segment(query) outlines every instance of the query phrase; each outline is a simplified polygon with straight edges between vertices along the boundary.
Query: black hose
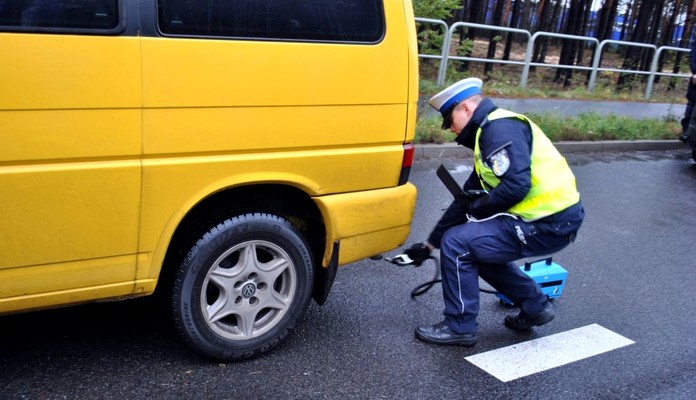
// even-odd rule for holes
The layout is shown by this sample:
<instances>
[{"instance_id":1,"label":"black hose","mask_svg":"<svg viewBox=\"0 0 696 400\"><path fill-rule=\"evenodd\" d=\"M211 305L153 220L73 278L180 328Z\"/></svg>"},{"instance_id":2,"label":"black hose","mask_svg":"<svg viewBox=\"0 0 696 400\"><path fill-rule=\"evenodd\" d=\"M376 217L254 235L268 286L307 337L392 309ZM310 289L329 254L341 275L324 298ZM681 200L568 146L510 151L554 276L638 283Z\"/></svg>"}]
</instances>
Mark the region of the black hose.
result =
<instances>
[{"instance_id":1,"label":"black hose","mask_svg":"<svg viewBox=\"0 0 696 400\"><path fill-rule=\"evenodd\" d=\"M432 280L427 281L417 286L412 290L410 295L412 299L414 299L430 290L435 284L443 282L440 278L439 261L434 257L430 255L429 259L433 260L436 266L435 270L435 274ZM479 291L484 293L495 294L499 294L498 291L480 288Z\"/></svg>"}]
</instances>

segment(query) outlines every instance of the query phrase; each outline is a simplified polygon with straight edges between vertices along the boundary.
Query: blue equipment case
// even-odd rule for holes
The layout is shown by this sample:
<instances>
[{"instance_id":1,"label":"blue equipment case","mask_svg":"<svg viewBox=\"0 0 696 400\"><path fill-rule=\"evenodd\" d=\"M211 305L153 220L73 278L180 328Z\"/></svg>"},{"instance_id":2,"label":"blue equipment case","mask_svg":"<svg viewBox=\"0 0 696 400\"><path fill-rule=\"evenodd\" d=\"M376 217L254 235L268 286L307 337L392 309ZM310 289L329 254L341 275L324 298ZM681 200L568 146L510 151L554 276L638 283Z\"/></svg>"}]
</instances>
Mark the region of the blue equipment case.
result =
<instances>
[{"instance_id":1,"label":"blue equipment case","mask_svg":"<svg viewBox=\"0 0 696 400\"><path fill-rule=\"evenodd\" d=\"M526 263L520 267L524 272L535 280L541 287L542 291L550 300L558 297L562 294L565 283L567 279L568 273L565 269L558 264L552 261L552 258L545 259ZM516 305L509 299L501 294L496 294L502 303L509 305Z\"/></svg>"}]
</instances>

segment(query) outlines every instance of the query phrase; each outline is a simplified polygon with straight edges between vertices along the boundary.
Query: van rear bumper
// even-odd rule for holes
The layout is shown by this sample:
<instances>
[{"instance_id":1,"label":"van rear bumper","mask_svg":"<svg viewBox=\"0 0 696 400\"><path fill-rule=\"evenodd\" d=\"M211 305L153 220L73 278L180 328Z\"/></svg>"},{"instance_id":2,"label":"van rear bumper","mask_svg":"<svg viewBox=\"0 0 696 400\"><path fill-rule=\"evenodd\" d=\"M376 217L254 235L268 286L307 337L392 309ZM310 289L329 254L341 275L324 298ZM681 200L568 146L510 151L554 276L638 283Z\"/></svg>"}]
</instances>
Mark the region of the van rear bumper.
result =
<instances>
[{"instance_id":1,"label":"van rear bumper","mask_svg":"<svg viewBox=\"0 0 696 400\"><path fill-rule=\"evenodd\" d=\"M409 183L392 188L333 195L314 198L323 215L326 227L326 246L321 268L316 273L313 297L318 304L324 304L327 298L336 274L337 267L391 250L403 244L409 234L417 196L417 191L414 185Z\"/></svg>"},{"instance_id":2,"label":"van rear bumper","mask_svg":"<svg viewBox=\"0 0 696 400\"><path fill-rule=\"evenodd\" d=\"M321 211L326 227L326 246L322 263L322 267L328 267L334 254L335 243L340 243L340 253L337 259L337 265L342 265L392 250L404 243L408 236L417 198L417 189L412 183L390 188L332 195L313 198Z\"/></svg>"}]
</instances>

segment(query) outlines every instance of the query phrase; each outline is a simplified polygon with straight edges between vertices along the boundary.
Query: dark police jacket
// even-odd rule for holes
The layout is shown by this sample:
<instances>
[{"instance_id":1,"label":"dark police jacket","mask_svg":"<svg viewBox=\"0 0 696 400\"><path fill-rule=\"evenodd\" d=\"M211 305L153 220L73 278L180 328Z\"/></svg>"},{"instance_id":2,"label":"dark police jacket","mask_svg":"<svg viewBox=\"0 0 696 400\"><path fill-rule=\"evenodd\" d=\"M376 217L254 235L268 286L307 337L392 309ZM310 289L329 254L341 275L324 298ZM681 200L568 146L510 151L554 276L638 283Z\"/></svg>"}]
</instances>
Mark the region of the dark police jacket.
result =
<instances>
[{"instance_id":1,"label":"dark police jacket","mask_svg":"<svg viewBox=\"0 0 696 400\"><path fill-rule=\"evenodd\" d=\"M500 184L486 195L470 203L468 210L471 216L480 219L503 213L522 200L531 188L531 164L532 136L531 129L526 122L516 118L499 119L488 122L487 115L498 108L490 99L484 99L475 110L472 118L456 139L457 143L473 150L477 130L482 126L482 132L479 139L482 158L486 158L493 152L505 147L510 160L510 166L504 175L500 177ZM533 222L540 231L566 235L575 233L579 228L584 217L584 210L580 202L555 214ZM468 222L465 210L456 199L448 208L429 236L428 242L439 249L442 237L448 228ZM464 185L464 190L482 190L479 178L474 171Z\"/></svg>"}]
</instances>

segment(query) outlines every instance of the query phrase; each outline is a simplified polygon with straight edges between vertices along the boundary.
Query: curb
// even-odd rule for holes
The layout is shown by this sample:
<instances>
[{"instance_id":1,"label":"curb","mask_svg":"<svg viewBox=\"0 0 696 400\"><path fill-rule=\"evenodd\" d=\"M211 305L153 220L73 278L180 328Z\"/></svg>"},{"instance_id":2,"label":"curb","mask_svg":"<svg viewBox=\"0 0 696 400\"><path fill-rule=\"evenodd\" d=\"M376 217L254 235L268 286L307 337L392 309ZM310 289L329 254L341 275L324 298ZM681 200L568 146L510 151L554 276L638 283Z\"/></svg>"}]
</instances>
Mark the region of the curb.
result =
<instances>
[{"instance_id":1,"label":"curb","mask_svg":"<svg viewBox=\"0 0 696 400\"><path fill-rule=\"evenodd\" d=\"M590 142L580 141L575 141L555 142L554 145L561 153L590 153L613 152L636 151L659 151L682 150L689 147L678 140L646 140L644 141L594 141ZM473 157L473 151L455 143L446 143L444 144L430 144L416 145L415 160L421 160L444 158Z\"/></svg>"}]
</instances>

